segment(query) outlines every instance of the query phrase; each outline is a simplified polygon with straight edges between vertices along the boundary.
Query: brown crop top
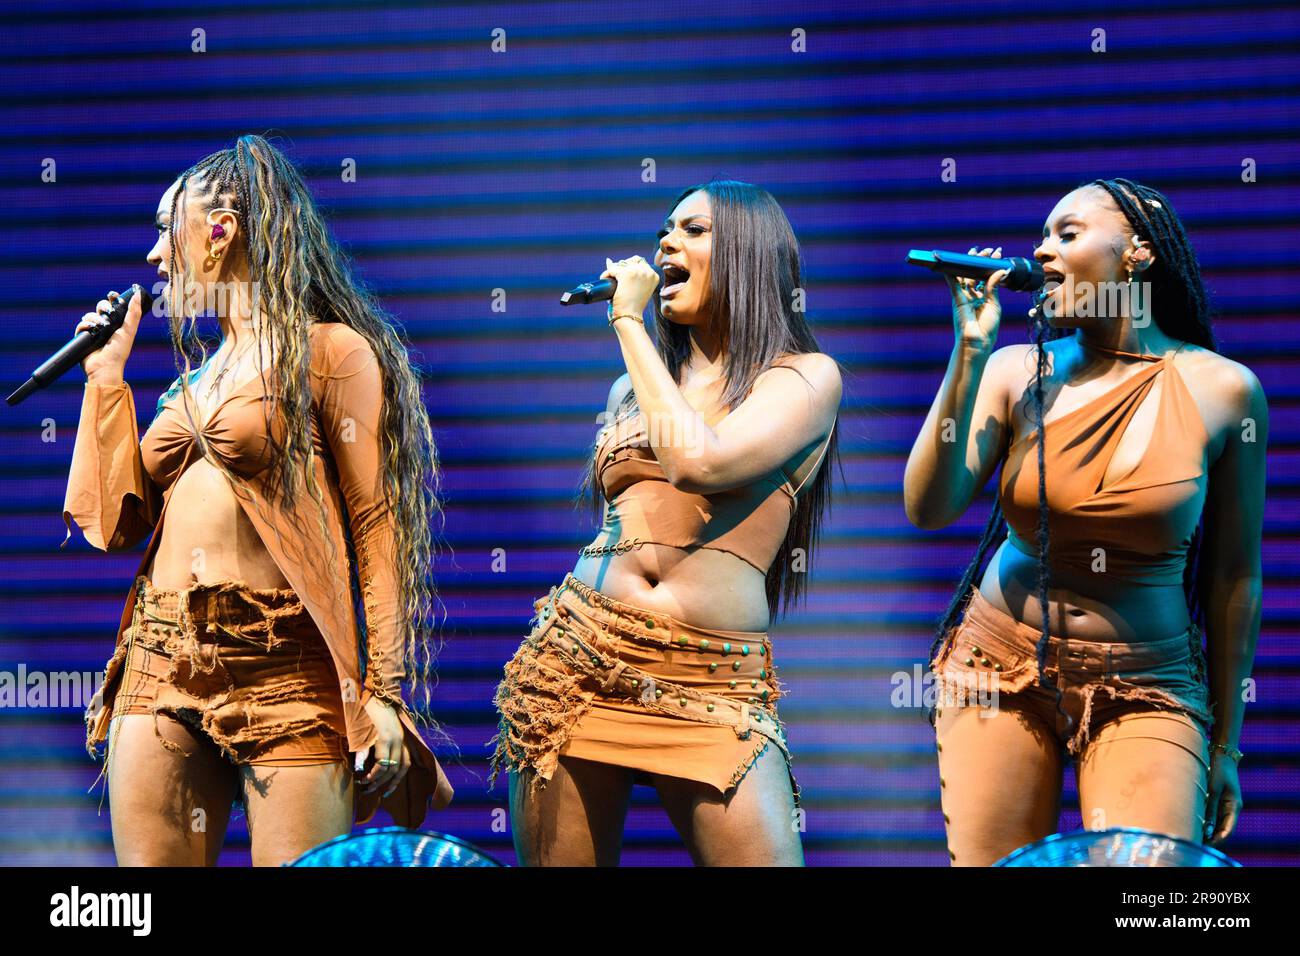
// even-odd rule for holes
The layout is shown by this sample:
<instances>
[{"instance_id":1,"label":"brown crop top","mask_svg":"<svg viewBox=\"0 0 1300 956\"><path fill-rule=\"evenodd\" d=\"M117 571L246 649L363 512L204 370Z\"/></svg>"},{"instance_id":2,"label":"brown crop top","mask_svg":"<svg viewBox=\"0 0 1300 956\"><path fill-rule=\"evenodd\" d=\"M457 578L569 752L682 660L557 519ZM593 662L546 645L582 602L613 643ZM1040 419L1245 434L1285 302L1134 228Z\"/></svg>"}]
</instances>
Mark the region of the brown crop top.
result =
<instances>
[{"instance_id":1,"label":"brown crop top","mask_svg":"<svg viewBox=\"0 0 1300 956\"><path fill-rule=\"evenodd\" d=\"M1103 572L1135 584L1153 586L1181 585L1190 541L1200 519L1207 485L1205 455L1209 437L1194 400L1171 356L1152 356L1088 345L1105 353L1144 359L1150 364L1083 406L1045 423L1046 485L1049 537L1048 564L1082 574ZM1037 429L1033 429L1010 446L1000 479L1000 501L1009 526L1008 541L1021 552L1036 558L1039 519ZM1106 470L1134 414L1159 379L1162 384L1153 435L1139 463L1122 477L1103 485Z\"/></svg>"},{"instance_id":2,"label":"brown crop top","mask_svg":"<svg viewBox=\"0 0 1300 956\"><path fill-rule=\"evenodd\" d=\"M364 707L375 696L396 706L412 758L412 767L393 796L356 793L357 820L364 823L380 805L404 826L419 826L431 801L435 810L448 804L454 791L436 759L421 737L400 694L405 672L405 631L400 625L393 519L382 484L382 370L366 338L341 323L314 323L310 328L311 433L315 481L323 491L328 539L321 530L317 504L305 487L300 487L297 507L289 514L281 501L271 502L263 483L271 449L262 405L274 395L275 370L254 378L225 397L198 425L212 452L247 483L234 494L262 542L320 630L340 678L349 750L355 753L372 746L378 734ZM160 543L167 508L182 473L203 456L183 406L179 381L159 400L156 415L141 441L131 386L86 384L64 506L69 535L73 518L93 547L105 551L124 551L152 533L135 578L145 574ZM366 630L363 641L353 603L345 525L353 540L363 596ZM133 583L120 620L117 639L120 648L136 607L137 585ZM102 739L110 713L106 705L90 718L95 739ZM367 651L363 678L360 647ZM283 420L273 416L273 426L283 430Z\"/></svg>"},{"instance_id":3,"label":"brown crop top","mask_svg":"<svg viewBox=\"0 0 1300 956\"><path fill-rule=\"evenodd\" d=\"M263 405L269 397L260 377L255 377L228 395L210 414L206 422L199 422L200 429L213 453L221 458L225 465L243 478L251 478L265 469L270 463L270 443L267 436ZM191 431L190 419L181 406L179 380L160 398L155 416L141 443L142 462L156 484L163 490L168 489L180 475L192 446L198 452L196 436ZM275 373L274 368L266 374L268 382L274 381Z\"/></svg>"},{"instance_id":4,"label":"brown crop top","mask_svg":"<svg viewBox=\"0 0 1300 956\"><path fill-rule=\"evenodd\" d=\"M816 472L827 449L834 426L796 487L782 468L744 486L712 494L689 493L675 488L668 480L650 444L642 414L623 416L607 428L596 449L596 464L602 494L608 504L605 520L596 540L609 535L617 544L584 547L583 554L620 553L642 544L656 544L685 549L700 548L730 552L766 574L784 542L796 507L798 492Z\"/></svg>"}]
</instances>

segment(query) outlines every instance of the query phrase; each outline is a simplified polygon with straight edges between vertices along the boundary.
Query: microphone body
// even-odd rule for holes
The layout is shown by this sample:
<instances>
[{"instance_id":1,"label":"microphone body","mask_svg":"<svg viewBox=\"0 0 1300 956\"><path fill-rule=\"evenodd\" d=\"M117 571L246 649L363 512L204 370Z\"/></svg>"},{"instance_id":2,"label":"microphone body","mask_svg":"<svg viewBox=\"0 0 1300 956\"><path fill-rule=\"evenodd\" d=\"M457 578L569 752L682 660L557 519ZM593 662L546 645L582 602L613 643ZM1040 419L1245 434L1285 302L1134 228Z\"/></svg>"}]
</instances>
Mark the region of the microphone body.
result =
<instances>
[{"instance_id":1,"label":"microphone body","mask_svg":"<svg viewBox=\"0 0 1300 956\"><path fill-rule=\"evenodd\" d=\"M602 301L607 301L612 299L617 288L617 280L612 278L604 278L590 282L586 282L563 294L560 299L561 305L586 304Z\"/></svg>"},{"instance_id":2,"label":"microphone body","mask_svg":"<svg viewBox=\"0 0 1300 956\"><path fill-rule=\"evenodd\" d=\"M1037 261L1021 257L995 258L935 250L914 250L909 252L906 260L908 264L920 266L945 274L968 278L985 279L996 271L1005 269L1009 272L1002 284L1009 289L1020 291L1033 291L1042 287L1045 280L1042 266Z\"/></svg>"},{"instance_id":3,"label":"microphone body","mask_svg":"<svg viewBox=\"0 0 1300 956\"><path fill-rule=\"evenodd\" d=\"M104 326L81 331L35 370L26 382L7 397L6 402L11 406L18 404L35 392L46 387L77 365L87 356L102 347L116 330L122 327L131 300L137 293L142 296L142 312L149 310L153 302L153 296L142 287L133 286L117 298L111 310L105 317L108 321Z\"/></svg>"}]
</instances>

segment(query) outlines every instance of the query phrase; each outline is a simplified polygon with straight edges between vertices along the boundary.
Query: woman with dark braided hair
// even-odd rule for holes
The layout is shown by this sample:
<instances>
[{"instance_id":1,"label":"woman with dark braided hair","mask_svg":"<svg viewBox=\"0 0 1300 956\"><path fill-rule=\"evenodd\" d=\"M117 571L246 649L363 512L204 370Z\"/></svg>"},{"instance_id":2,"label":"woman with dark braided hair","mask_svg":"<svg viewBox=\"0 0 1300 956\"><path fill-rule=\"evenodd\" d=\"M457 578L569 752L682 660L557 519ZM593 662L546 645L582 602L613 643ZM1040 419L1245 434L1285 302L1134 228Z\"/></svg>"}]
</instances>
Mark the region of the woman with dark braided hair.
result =
<instances>
[{"instance_id":1,"label":"woman with dark braided hair","mask_svg":"<svg viewBox=\"0 0 1300 956\"><path fill-rule=\"evenodd\" d=\"M246 807L255 865L278 865L385 809L402 825L419 826L429 805L446 806L452 791L401 693L404 679L416 685L421 711L428 704L431 522L438 514L436 454L418 382L393 321L358 283L292 163L262 137L246 136L185 171L164 194L157 210L158 241L147 257L168 281L170 330L180 376L162 397L142 441L124 368L141 319L140 295L133 298L123 326L82 364L87 378L64 512L100 551L125 550L152 533L125 607L100 698L87 714L90 753L107 741L106 772L118 862L130 865L215 864L235 799ZM220 321L221 343L210 358L194 331L199 305ZM112 292L77 328L99 325L118 294Z\"/></svg>"},{"instance_id":2,"label":"woman with dark braided hair","mask_svg":"<svg viewBox=\"0 0 1300 956\"><path fill-rule=\"evenodd\" d=\"M1233 831L1242 805L1237 765L1244 708L1241 690L1251 671L1260 622L1262 521L1268 412L1261 384L1249 369L1217 354L1199 265L1171 202L1158 191L1125 178L1084 183L1056 204L1034 254L1048 275L1032 345L994 348L1001 313L995 289L1006 273L997 271L984 283L950 279L957 339L949 369L908 460L904 501L910 521L925 529L945 527L961 515L1001 463L999 495L981 542L937 631L930 655L939 695L932 710L950 858L955 865L985 865L1057 829L1064 763L1075 758L1083 823L1088 828L1134 827L1219 844ZM978 575L986 555L1002 537L985 573Z\"/></svg>"}]
</instances>

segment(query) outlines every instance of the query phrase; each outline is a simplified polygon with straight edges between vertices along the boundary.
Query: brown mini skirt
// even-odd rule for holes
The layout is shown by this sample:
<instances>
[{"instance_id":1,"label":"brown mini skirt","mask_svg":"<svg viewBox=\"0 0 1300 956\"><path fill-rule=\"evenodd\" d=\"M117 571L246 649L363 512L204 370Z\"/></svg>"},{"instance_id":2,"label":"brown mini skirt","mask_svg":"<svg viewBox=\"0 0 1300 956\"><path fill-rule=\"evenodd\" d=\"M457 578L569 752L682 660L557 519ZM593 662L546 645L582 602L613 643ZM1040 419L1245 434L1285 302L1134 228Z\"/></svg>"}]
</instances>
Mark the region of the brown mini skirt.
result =
<instances>
[{"instance_id":1,"label":"brown mini skirt","mask_svg":"<svg viewBox=\"0 0 1300 956\"><path fill-rule=\"evenodd\" d=\"M494 700L500 716L491 765L491 786L502 768L533 771L531 785L541 788L553 775L561 755L631 768L642 783L657 774L703 782L727 796L767 747L775 745L790 763L786 734L774 704L783 694L776 677L770 640L765 632L734 632L695 627L662 614L612 600L569 574L557 588L537 599L530 633L508 664ZM791 771L791 786L797 805L800 791Z\"/></svg>"}]
</instances>

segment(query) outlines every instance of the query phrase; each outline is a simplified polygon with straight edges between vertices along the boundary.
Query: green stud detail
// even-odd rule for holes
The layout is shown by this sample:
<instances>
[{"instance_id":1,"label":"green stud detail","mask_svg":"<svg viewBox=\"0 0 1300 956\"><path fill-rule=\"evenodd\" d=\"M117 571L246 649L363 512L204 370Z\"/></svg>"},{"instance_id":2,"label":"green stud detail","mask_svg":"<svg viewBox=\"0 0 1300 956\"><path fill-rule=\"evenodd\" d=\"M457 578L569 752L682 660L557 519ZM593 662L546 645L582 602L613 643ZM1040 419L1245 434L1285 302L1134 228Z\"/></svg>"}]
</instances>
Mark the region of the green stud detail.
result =
<instances>
[{"instance_id":1,"label":"green stud detail","mask_svg":"<svg viewBox=\"0 0 1300 956\"><path fill-rule=\"evenodd\" d=\"M761 646L759 648L759 655L761 656L765 656L765 647Z\"/></svg>"},{"instance_id":2,"label":"green stud detail","mask_svg":"<svg viewBox=\"0 0 1300 956\"><path fill-rule=\"evenodd\" d=\"M747 656L750 652L750 647L747 645L742 645L741 652L743 656Z\"/></svg>"},{"instance_id":3,"label":"green stud detail","mask_svg":"<svg viewBox=\"0 0 1300 956\"><path fill-rule=\"evenodd\" d=\"M687 697L683 696L679 698L680 706L685 707L687 704Z\"/></svg>"},{"instance_id":4,"label":"green stud detail","mask_svg":"<svg viewBox=\"0 0 1300 956\"><path fill-rule=\"evenodd\" d=\"M760 679L766 679L767 674L765 669L760 669L759 676Z\"/></svg>"},{"instance_id":5,"label":"green stud detail","mask_svg":"<svg viewBox=\"0 0 1300 956\"><path fill-rule=\"evenodd\" d=\"M632 687L636 688L640 686L640 681L636 678L632 678L630 682Z\"/></svg>"},{"instance_id":6,"label":"green stud detail","mask_svg":"<svg viewBox=\"0 0 1300 956\"><path fill-rule=\"evenodd\" d=\"M733 679L729 681L729 688L735 689L737 685L737 681Z\"/></svg>"},{"instance_id":7,"label":"green stud detail","mask_svg":"<svg viewBox=\"0 0 1300 956\"><path fill-rule=\"evenodd\" d=\"M707 703L707 711L712 713L715 709L715 705L712 703Z\"/></svg>"},{"instance_id":8,"label":"green stud detail","mask_svg":"<svg viewBox=\"0 0 1300 956\"><path fill-rule=\"evenodd\" d=\"M572 653L577 654L580 652L580 645L575 643L572 648Z\"/></svg>"},{"instance_id":9,"label":"green stud detail","mask_svg":"<svg viewBox=\"0 0 1300 956\"><path fill-rule=\"evenodd\" d=\"M655 695L656 699L661 698L663 694L662 689L656 688Z\"/></svg>"},{"instance_id":10,"label":"green stud detail","mask_svg":"<svg viewBox=\"0 0 1300 956\"><path fill-rule=\"evenodd\" d=\"M723 655L730 653L731 649L731 644L728 642L723 644Z\"/></svg>"},{"instance_id":11,"label":"green stud detail","mask_svg":"<svg viewBox=\"0 0 1300 956\"><path fill-rule=\"evenodd\" d=\"M718 666L717 662L711 662L708 666L709 672L715 672Z\"/></svg>"},{"instance_id":12,"label":"green stud detail","mask_svg":"<svg viewBox=\"0 0 1300 956\"><path fill-rule=\"evenodd\" d=\"M751 684L751 688L756 688L758 683L757 679L751 679L750 684Z\"/></svg>"},{"instance_id":13,"label":"green stud detail","mask_svg":"<svg viewBox=\"0 0 1300 956\"><path fill-rule=\"evenodd\" d=\"M679 645L684 647L688 645L689 640L685 635L679 637L678 641Z\"/></svg>"},{"instance_id":14,"label":"green stud detail","mask_svg":"<svg viewBox=\"0 0 1300 956\"><path fill-rule=\"evenodd\" d=\"M702 639L699 643L699 647L701 651L705 650L709 647L710 643L708 639Z\"/></svg>"},{"instance_id":15,"label":"green stud detail","mask_svg":"<svg viewBox=\"0 0 1300 956\"><path fill-rule=\"evenodd\" d=\"M760 694L760 698L764 701L766 701L769 695L770 691L765 688Z\"/></svg>"},{"instance_id":16,"label":"green stud detail","mask_svg":"<svg viewBox=\"0 0 1300 956\"><path fill-rule=\"evenodd\" d=\"M737 660L732 663L733 670L738 671L741 666L741 661Z\"/></svg>"},{"instance_id":17,"label":"green stud detail","mask_svg":"<svg viewBox=\"0 0 1300 956\"><path fill-rule=\"evenodd\" d=\"M655 625L653 619L646 619L645 625L647 629L654 629Z\"/></svg>"}]
</instances>

